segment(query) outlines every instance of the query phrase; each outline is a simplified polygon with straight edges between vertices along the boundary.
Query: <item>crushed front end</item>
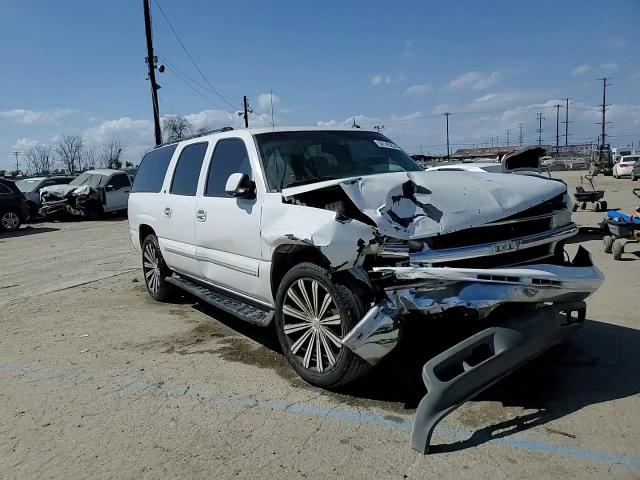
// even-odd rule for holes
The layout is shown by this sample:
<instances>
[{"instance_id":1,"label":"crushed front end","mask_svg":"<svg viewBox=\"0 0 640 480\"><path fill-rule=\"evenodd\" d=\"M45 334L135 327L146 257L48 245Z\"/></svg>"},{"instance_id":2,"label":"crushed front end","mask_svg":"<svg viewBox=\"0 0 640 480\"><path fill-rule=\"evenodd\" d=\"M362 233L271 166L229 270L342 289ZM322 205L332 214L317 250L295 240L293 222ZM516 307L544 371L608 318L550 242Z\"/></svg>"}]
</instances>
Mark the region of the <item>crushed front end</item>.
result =
<instances>
[{"instance_id":1,"label":"crushed front end","mask_svg":"<svg viewBox=\"0 0 640 480\"><path fill-rule=\"evenodd\" d=\"M464 402L571 334L584 320L586 312L585 299L599 288L604 280L603 274L592 264L590 255L581 245L571 260L564 249L565 241L577 233L577 226L571 222L569 206L564 195L514 215L477 227L429 238L404 241L388 238L375 256L369 257L363 265L372 283L379 290L378 300L343 340L343 344L371 364L376 364L397 346L404 319L409 316L434 317L452 310L478 322L479 333L453 346L425 364L422 375L428 392L418 408L412 439L413 448L426 453L432 432L439 421Z\"/></svg>"}]
</instances>

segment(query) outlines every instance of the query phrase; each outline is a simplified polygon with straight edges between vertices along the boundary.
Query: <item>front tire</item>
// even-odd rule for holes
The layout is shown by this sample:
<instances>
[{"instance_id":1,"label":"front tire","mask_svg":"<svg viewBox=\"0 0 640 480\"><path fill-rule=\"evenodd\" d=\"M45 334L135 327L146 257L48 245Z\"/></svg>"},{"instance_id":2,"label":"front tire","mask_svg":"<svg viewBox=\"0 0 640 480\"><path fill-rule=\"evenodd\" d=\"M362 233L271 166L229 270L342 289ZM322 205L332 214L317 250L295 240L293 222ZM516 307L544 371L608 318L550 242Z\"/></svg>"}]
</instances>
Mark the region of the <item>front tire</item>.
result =
<instances>
[{"instance_id":1,"label":"front tire","mask_svg":"<svg viewBox=\"0 0 640 480\"><path fill-rule=\"evenodd\" d=\"M21 224L21 220L20 216L17 211L11 209L0 212L0 230L3 231L12 232L18 230Z\"/></svg>"},{"instance_id":2,"label":"front tire","mask_svg":"<svg viewBox=\"0 0 640 480\"><path fill-rule=\"evenodd\" d=\"M605 235L603 238L603 251L608 254L612 253L613 237L610 235Z\"/></svg>"},{"instance_id":3,"label":"front tire","mask_svg":"<svg viewBox=\"0 0 640 480\"><path fill-rule=\"evenodd\" d=\"M330 389L351 383L370 369L370 365L347 348L343 346L341 340L358 322L364 314L364 306L353 288L331 275L329 271L313 263L300 263L292 268L284 277L278 289L276 300L276 327L278 339L283 352L292 367L306 382L319 387Z\"/></svg>"},{"instance_id":4,"label":"front tire","mask_svg":"<svg viewBox=\"0 0 640 480\"><path fill-rule=\"evenodd\" d=\"M622 255L624 251L624 241L618 238L613 241L612 247L612 251L614 260L620 260L622 259Z\"/></svg>"},{"instance_id":5,"label":"front tire","mask_svg":"<svg viewBox=\"0 0 640 480\"><path fill-rule=\"evenodd\" d=\"M157 237L153 234L149 234L144 240L142 246L142 261L145 284L150 295L155 300L161 302L169 301L173 298L175 291L172 285L168 284L164 279L173 274L166 264L162 256Z\"/></svg>"}]
</instances>

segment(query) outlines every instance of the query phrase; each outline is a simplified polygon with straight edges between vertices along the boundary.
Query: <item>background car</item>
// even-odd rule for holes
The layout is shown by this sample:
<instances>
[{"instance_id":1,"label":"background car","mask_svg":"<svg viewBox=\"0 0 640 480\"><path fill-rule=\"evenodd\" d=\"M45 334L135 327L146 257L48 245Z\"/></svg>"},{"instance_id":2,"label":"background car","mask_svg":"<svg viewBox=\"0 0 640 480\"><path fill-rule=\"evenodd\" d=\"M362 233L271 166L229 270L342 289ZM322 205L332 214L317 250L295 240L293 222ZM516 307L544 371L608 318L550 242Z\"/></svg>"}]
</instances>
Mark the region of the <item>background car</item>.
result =
<instances>
[{"instance_id":1,"label":"background car","mask_svg":"<svg viewBox=\"0 0 640 480\"><path fill-rule=\"evenodd\" d=\"M41 206L40 189L49 186L67 184L75 178L74 176L44 176L19 180L15 182L16 186L23 192L28 202L31 216L35 216Z\"/></svg>"},{"instance_id":2,"label":"background car","mask_svg":"<svg viewBox=\"0 0 640 480\"><path fill-rule=\"evenodd\" d=\"M640 178L640 160L638 160L634 165L631 172L630 177L632 181L634 181Z\"/></svg>"},{"instance_id":3,"label":"background car","mask_svg":"<svg viewBox=\"0 0 640 480\"><path fill-rule=\"evenodd\" d=\"M640 160L640 156L636 155L629 155L627 156L622 156L619 162L614 165L613 170L613 174L614 178L631 177L633 168L638 160Z\"/></svg>"},{"instance_id":4,"label":"background car","mask_svg":"<svg viewBox=\"0 0 640 480\"><path fill-rule=\"evenodd\" d=\"M26 222L30 218L30 214L26 198L13 181L0 179L0 231L14 231L18 229L22 223Z\"/></svg>"}]
</instances>

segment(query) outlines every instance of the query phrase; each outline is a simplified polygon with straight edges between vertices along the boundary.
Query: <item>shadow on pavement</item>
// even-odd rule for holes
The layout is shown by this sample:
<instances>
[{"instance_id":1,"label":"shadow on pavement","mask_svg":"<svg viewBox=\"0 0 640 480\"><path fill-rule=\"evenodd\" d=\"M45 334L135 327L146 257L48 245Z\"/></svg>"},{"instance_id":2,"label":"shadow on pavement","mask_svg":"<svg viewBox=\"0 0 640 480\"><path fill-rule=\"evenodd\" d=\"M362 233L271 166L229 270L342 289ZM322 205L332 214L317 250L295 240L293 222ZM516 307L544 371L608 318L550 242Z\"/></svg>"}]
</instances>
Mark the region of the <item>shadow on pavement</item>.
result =
<instances>
[{"instance_id":1,"label":"shadow on pavement","mask_svg":"<svg viewBox=\"0 0 640 480\"><path fill-rule=\"evenodd\" d=\"M59 230L58 228L44 227L37 227L27 226L21 228L16 231L12 232L4 232L0 233L0 239L5 238L12 238L50 232Z\"/></svg>"}]
</instances>

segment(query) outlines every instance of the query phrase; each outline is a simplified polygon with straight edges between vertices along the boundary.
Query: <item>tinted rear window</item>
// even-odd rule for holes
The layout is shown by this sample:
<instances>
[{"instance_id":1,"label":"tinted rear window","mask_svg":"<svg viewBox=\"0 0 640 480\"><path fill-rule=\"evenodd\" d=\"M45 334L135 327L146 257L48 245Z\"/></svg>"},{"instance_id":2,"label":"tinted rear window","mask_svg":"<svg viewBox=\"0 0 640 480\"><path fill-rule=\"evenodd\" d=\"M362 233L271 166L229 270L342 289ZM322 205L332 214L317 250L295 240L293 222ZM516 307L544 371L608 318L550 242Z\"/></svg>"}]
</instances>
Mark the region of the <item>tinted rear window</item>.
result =
<instances>
[{"instance_id":1,"label":"tinted rear window","mask_svg":"<svg viewBox=\"0 0 640 480\"><path fill-rule=\"evenodd\" d=\"M169 163L178 145L174 144L151 151L145 155L138 169L132 189L133 192L160 192Z\"/></svg>"},{"instance_id":2,"label":"tinted rear window","mask_svg":"<svg viewBox=\"0 0 640 480\"><path fill-rule=\"evenodd\" d=\"M187 145L181 152L175 169L170 191L171 194L190 196L195 196L199 177L204 157L208 146L207 142L193 144Z\"/></svg>"}]
</instances>

